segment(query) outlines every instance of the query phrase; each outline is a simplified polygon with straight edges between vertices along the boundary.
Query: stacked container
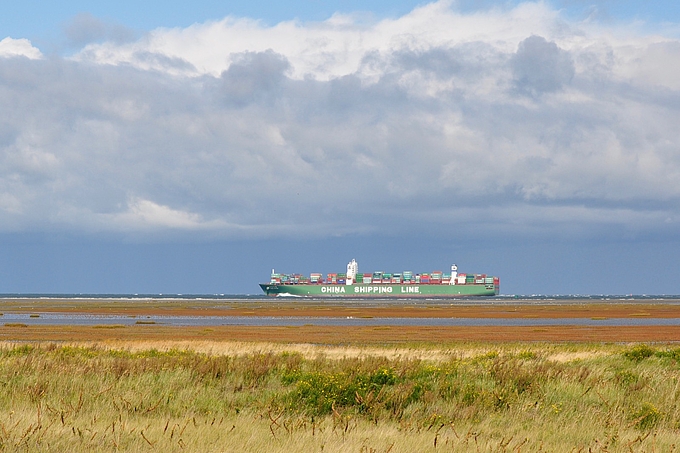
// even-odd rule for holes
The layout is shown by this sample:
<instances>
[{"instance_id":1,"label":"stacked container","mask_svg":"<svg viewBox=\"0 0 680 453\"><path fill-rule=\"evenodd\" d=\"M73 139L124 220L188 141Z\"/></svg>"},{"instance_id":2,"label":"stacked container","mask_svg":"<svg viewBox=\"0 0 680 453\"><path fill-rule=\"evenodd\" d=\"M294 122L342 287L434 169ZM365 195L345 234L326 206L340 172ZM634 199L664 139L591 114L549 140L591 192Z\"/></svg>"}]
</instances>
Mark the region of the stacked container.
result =
<instances>
[{"instance_id":1,"label":"stacked container","mask_svg":"<svg viewBox=\"0 0 680 453\"><path fill-rule=\"evenodd\" d=\"M393 274L380 271L370 273L356 274L356 283L365 285L372 284L394 285L407 284L428 284L437 285L441 284L448 285L454 284L459 285L490 285L499 286L499 278L485 274L445 273L441 271L434 271L430 273L414 274L411 270ZM309 277L299 274L279 274L272 272L270 279L270 285L294 285L337 284L344 285L347 281L347 273L329 273L324 281L322 273L311 273Z\"/></svg>"}]
</instances>

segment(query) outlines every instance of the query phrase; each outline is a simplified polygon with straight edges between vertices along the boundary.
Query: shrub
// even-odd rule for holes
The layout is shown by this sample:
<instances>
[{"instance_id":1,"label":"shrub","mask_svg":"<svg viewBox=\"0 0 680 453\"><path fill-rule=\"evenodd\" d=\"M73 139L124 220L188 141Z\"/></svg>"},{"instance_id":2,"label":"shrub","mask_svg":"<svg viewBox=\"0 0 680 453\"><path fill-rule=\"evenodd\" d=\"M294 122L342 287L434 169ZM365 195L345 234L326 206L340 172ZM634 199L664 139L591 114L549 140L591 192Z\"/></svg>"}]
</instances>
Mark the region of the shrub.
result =
<instances>
[{"instance_id":1,"label":"shrub","mask_svg":"<svg viewBox=\"0 0 680 453\"><path fill-rule=\"evenodd\" d=\"M655 350L644 344L634 346L634 347L622 353L628 359L637 362L639 362L652 356L655 352Z\"/></svg>"},{"instance_id":2,"label":"shrub","mask_svg":"<svg viewBox=\"0 0 680 453\"><path fill-rule=\"evenodd\" d=\"M675 348L677 349L673 349L661 351L656 351L655 356L662 358L669 358L676 361L680 361L680 348Z\"/></svg>"},{"instance_id":3,"label":"shrub","mask_svg":"<svg viewBox=\"0 0 680 453\"><path fill-rule=\"evenodd\" d=\"M641 407L632 414L634 425L641 430L650 430L656 427L661 420L662 414L655 406L650 403L644 403Z\"/></svg>"}]
</instances>

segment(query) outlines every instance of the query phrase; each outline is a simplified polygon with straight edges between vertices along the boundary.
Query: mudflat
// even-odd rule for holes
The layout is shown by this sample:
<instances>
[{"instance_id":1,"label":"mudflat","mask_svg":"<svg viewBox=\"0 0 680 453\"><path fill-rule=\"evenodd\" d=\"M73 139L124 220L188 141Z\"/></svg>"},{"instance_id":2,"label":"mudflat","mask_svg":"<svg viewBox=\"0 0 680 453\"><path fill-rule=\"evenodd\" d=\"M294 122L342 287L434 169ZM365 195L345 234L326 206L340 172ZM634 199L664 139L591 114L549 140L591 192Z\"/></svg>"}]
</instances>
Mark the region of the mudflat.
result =
<instances>
[{"instance_id":1,"label":"mudflat","mask_svg":"<svg viewBox=\"0 0 680 453\"><path fill-rule=\"evenodd\" d=\"M172 327L157 325L111 326L28 326L16 323L10 323L0 326L0 341L68 341L81 342L118 340L123 341L211 341L216 342L227 341L338 345L363 344L395 344L452 343L464 341L515 342L521 341L574 342L584 343L599 342L624 342L667 343L680 342L680 326L587 326L495 327L482 326L466 327L432 327L428 326L408 327L381 326L365 327L330 326L232 326L204 327Z\"/></svg>"},{"instance_id":2,"label":"mudflat","mask_svg":"<svg viewBox=\"0 0 680 453\"><path fill-rule=\"evenodd\" d=\"M267 300L167 299L8 299L0 299L0 311L7 313L50 313L137 316L254 316L281 317L325 317L404 318L622 318L680 318L680 299L666 299L653 303L648 301L632 300L594 302L589 299L571 299L566 302L514 302L505 300L488 302L467 300L418 301L407 304L402 301L320 301L316 300L304 301L271 299Z\"/></svg>"},{"instance_id":3,"label":"mudflat","mask_svg":"<svg viewBox=\"0 0 680 453\"><path fill-rule=\"evenodd\" d=\"M580 319L637 318L680 318L680 301L668 299L654 303L647 301L612 301L571 300L567 303L511 303L447 301L408 303L376 301L345 302L331 301L228 300L144 299L0 299L0 313L50 313L141 317L148 316L230 316L396 318L522 318L545 319L565 318ZM7 322L3 324L0 316L0 341L102 341L113 340L260 341L284 343L345 344L359 343L370 344L477 341L624 342L680 342L680 326L586 326L575 323L570 325L521 327L515 326L315 326L167 326L141 321L135 326L114 325L73 326L31 325Z\"/></svg>"}]
</instances>

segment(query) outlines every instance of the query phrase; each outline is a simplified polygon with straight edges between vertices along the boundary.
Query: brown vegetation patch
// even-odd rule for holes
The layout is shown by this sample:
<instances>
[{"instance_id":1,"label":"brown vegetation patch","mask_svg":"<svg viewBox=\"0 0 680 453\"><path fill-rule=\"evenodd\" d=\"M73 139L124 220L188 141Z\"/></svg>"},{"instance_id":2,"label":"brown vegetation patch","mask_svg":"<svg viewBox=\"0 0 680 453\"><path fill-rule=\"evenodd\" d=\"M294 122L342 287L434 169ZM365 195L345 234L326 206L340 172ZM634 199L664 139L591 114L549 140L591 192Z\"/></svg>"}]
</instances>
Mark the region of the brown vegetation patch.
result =
<instances>
[{"instance_id":1,"label":"brown vegetation patch","mask_svg":"<svg viewBox=\"0 0 680 453\"><path fill-rule=\"evenodd\" d=\"M104 329L94 326L24 326L20 329L8 327L0 328L0 340L11 341L76 341L137 340L232 341L288 343L308 343L330 345L369 344L395 344L472 341L514 342L521 341L578 342L680 342L680 326L544 326L539 328L486 326L464 327L432 327L414 326L385 329L378 329L374 326L359 327L355 326L216 326L208 329L203 327L177 327L157 325L138 325L117 329Z\"/></svg>"},{"instance_id":2,"label":"brown vegetation patch","mask_svg":"<svg viewBox=\"0 0 680 453\"><path fill-rule=\"evenodd\" d=\"M401 301L363 301L359 302L323 301L282 301L274 299L258 301L209 300L137 300L103 299L78 300L68 299L3 299L0 303L5 312L18 313L34 312L55 313L67 313L134 316L256 316L279 317L329 317L380 318L388 317L401 318L594 318L680 318L680 301L672 300L656 303L635 300L600 302L594 303L588 300L577 300L566 303L519 303L511 305L493 303L485 304L463 300L439 301L435 303L421 302L414 304L406 304Z\"/></svg>"}]
</instances>

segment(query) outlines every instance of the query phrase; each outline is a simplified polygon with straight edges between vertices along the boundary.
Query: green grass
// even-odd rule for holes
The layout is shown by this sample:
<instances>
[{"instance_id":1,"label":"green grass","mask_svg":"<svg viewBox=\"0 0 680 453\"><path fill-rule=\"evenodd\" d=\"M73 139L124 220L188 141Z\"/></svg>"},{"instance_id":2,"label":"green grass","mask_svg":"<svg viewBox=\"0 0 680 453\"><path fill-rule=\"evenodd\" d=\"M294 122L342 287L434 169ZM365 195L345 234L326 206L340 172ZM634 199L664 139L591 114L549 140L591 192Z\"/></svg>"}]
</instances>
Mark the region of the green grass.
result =
<instances>
[{"instance_id":1,"label":"green grass","mask_svg":"<svg viewBox=\"0 0 680 453\"><path fill-rule=\"evenodd\" d=\"M0 451L8 451L264 451L346 451L369 452L446 451L599 451L674 451L680 435L680 348L652 346L576 345L452 346L442 360L423 360L409 357L387 358L382 356L331 358L320 355L312 359L293 352L273 353L263 352L224 356L182 350L129 352L124 350L50 345L20 345L0 349Z\"/></svg>"}]
</instances>

